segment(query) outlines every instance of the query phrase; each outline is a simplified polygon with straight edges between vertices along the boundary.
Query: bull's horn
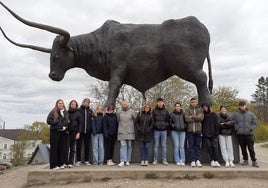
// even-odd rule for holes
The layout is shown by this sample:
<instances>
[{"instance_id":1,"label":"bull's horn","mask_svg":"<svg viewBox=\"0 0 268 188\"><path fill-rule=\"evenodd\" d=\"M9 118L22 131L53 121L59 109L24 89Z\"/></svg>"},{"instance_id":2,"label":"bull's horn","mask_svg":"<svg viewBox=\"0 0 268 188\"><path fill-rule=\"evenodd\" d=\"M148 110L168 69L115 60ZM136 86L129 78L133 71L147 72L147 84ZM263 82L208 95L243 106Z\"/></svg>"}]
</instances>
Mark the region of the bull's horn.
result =
<instances>
[{"instance_id":1,"label":"bull's horn","mask_svg":"<svg viewBox=\"0 0 268 188\"><path fill-rule=\"evenodd\" d=\"M8 38L0 26L0 29L5 38L10 42L15 45L20 46L18 47L28 48L39 51L49 53L51 53L51 49L49 49L41 47L30 45L20 44L13 41L9 38Z\"/></svg>"},{"instance_id":2,"label":"bull's horn","mask_svg":"<svg viewBox=\"0 0 268 188\"><path fill-rule=\"evenodd\" d=\"M63 38L60 43L61 43L62 46L67 46L67 44L70 38L70 33L62 29L47 25L33 22L26 20L19 16L11 10L5 5L0 1L0 4L6 9L17 19L23 23L29 26L37 28L44 30L46 30L53 33L58 34L62 36L63 36Z\"/></svg>"}]
</instances>

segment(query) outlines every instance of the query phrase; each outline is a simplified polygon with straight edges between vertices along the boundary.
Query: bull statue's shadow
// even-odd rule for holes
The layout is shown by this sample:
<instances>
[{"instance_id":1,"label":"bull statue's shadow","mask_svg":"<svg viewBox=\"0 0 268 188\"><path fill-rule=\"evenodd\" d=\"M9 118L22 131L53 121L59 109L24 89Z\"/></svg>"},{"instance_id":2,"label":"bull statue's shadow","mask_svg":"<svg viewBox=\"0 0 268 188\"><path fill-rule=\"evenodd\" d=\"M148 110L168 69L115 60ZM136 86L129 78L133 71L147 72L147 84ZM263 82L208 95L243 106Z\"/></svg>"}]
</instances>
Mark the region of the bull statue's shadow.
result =
<instances>
[{"instance_id":1,"label":"bull statue's shadow","mask_svg":"<svg viewBox=\"0 0 268 188\"><path fill-rule=\"evenodd\" d=\"M144 95L148 89L174 75L175 75L196 85L200 105L204 103L211 104L210 95L213 85L212 79L211 64L209 54L210 35L207 29L197 18L191 16L187 18L166 20L161 24L124 24L111 20L107 21L98 29L90 33L70 37L69 32L59 28L29 21L20 17L1 2L0 2L12 15L20 21L29 26L48 31L59 35L54 40L53 44L51 49L30 45L20 44L15 42L8 38L1 28L1 30L6 39L18 46L32 49L47 53L50 53L50 70L49 77L55 81L61 81L68 70L76 67L84 69L89 75L105 81L109 81L109 92L106 104L115 104L120 89L123 84L127 84L137 89ZM207 76L203 69L203 65L206 58L208 63L209 80L207 88Z\"/></svg>"}]
</instances>

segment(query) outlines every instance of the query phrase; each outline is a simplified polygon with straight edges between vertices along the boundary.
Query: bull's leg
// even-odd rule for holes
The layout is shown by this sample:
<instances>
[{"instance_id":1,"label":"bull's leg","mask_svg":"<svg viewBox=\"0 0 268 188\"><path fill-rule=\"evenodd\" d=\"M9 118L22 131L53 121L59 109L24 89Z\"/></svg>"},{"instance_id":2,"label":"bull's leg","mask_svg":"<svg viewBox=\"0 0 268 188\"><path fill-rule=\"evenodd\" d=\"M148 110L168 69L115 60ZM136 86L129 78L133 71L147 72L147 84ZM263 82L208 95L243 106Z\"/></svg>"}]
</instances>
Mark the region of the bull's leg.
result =
<instances>
[{"instance_id":1,"label":"bull's leg","mask_svg":"<svg viewBox=\"0 0 268 188\"><path fill-rule=\"evenodd\" d=\"M191 82L196 85L197 90L198 94L198 97L199 105L205 104L204 103L212 105L211 104L211 95L210 97L209 91L207 85L207 77L206 73L202 70L198 70L200 71L195 71L187 72L187 75L184 79Z\"/></svg>"},{"instance_id":2,"label":"bull's leg","mask_svg":"<svg viewBox=\"0 0 268 188\"><path fill-rule=\"evenodd\" d=\"M115 105L117 96L118 96L119 92L120 89L122 85L122 81L117 77L113 77L109 82L109 91L108 98L106 102L105 106L110 105Z\"/></svg>"}]
</instances>

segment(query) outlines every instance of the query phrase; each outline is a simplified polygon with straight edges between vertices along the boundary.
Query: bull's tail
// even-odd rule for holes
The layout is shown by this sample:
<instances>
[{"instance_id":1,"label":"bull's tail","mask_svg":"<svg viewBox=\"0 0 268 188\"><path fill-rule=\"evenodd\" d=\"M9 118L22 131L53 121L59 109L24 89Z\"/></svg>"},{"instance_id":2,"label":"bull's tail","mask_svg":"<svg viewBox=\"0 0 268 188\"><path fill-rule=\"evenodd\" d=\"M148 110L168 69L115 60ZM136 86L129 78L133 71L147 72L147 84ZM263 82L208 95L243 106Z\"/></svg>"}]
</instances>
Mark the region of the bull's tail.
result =
<instances>
[{"instance_id":1,"label":"bull's tail","mask_svg":"<svg viewBox=\"0 0 268 188\"><path fill-rule=\"evenodd\" d=\"M212 94L213 85L212 74L211 62L209 52L208 50L207 55L208 69L208 73L209 77L208 86L210 94Z\"/></svg>"}]
</instances>

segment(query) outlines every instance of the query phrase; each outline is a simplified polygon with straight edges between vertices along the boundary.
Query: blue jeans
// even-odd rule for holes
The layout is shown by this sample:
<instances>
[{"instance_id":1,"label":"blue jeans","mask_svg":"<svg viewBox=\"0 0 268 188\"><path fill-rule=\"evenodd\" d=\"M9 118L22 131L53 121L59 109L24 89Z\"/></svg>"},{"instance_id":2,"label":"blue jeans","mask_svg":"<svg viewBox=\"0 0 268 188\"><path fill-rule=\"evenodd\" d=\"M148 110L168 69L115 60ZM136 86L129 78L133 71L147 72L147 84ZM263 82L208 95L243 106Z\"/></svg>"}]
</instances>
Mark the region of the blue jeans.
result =
<instances>
[{"instance_id":1,"label":"blue jeans","mask_svg":"<svg viewBox=\"0 0 268 188\"><path fill-rule=\"evenodd\" d=\"M201 152L202 135L201 131L197 131L199 132L187 132L187 136L189 147L190 157L191 161L195 161L199 160L200 162Z\"/></svg>"},{"instance_id":2,"label":"blue jeans","mask_svg":"<svg viewBox=\"0 0 268 188\"><path fill-rule=\"evenodd\" d=\"M171 130L171 135L173 142L173 151L175 163L181 162L185 163L185 152L184 147L186 134L185 131L177 131L173 130L172 132Z\"/></svg>"},{"instance_id":3,"label":"blue jeans","mask_svg":"<svg viewBox=\"0 0 268 188\"><path fill-rule=\"evenodd\" d=\"M154 130L154 160L157 160L158 158L158 152L159 142L161 139L162 155L162 160L166 160L167 152L167 148L166 144L167 138L167 131L162 131Z\"/></svg>"},{"instance_id":4,"label":"blue jeans","mask_svg":"<svg viewBox=\"0 0 268 188\"><path fill-rule=\"evenodd\" d=\"M120 162L129 162L131 161L132 147L132 140L120 140Z\"/></svg>"},{"instance_id":5,"label":"blue jeans","mask_svg":"<svg viewBox=\"0 0 268 188\"><path fill-rule=\"evenodd\" d=\"M140 145L141 159L142 160L149 161L149 150L150 142L141 142Z\"/></svg>"},{"instance_id":6,"label":"blue jeans","mask_svg":"<svg viewBox=\"0 0 268 188\"><path fill-rule=\"evenodd\" d=\"M94 136L92 134L91 136L93 152L93 165L103 164L104 160L104 138L103 134L98 134Z\"/></svg>"}]
</instances>

